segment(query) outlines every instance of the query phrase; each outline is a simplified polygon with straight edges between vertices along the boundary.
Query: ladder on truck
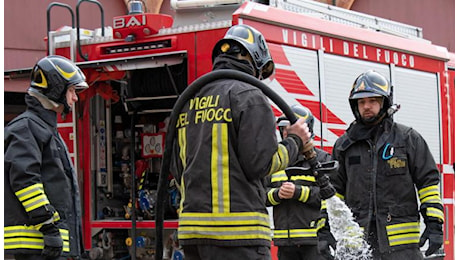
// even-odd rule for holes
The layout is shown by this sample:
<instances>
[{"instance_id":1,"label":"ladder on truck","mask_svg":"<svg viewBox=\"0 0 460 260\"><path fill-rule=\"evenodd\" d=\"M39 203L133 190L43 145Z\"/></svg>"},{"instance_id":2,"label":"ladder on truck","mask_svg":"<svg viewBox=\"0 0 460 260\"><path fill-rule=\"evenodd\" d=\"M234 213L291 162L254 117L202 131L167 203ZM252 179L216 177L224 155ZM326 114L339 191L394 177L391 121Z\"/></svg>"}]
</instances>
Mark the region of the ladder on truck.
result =
<instances>
[{"instance_id":1,"label":"ladder on truck","mask_svg":"<svg viewBox=\"0 0 460 260\"><path fill-rule=\"evenodd\" d=\"M270 0L270 5L284 10L311 15L319 18L361 28L365 28L407 38L419 39L423 39L422 28L370 15L330 5L315 1L309 0Z\"/></svg>"}]
</instances>

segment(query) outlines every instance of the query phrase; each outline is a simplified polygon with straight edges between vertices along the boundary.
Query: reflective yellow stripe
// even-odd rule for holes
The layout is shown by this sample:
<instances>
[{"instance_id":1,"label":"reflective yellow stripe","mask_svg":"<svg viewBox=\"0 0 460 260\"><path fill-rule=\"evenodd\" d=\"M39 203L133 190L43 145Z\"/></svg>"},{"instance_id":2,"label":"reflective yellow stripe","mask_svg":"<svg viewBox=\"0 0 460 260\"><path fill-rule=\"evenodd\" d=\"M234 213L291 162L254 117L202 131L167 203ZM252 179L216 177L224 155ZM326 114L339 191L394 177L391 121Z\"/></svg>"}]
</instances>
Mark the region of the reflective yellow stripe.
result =
<instances>
[{"instance_id":1,"label":"reflective yellow stripe","mask_svg":"<svg viewBox=\"0 0 460 260\"><path fill-rule=\"evenodd\" d=\"M198 213L182 212L179 219L179 239L206 238L223 240L260 239L271 240L270 231L269 218L268 214L253 212L212 213Z\"/></svg>"},{"instance_id":2,"label":"reflective yellow stripe","mask_svg":"<svg viewBox=\"0 0 460 260\"><path fill-rule=\"evenodd\" d=\"M417 222L410 222L408 223L403 223L399 224L389 225L386 227L388 235L399 234L403 233L416 232L418 233L420 230L419 223Z\"/></svg>"},{"instance_id":3,"label":"reflective yellow stripe","mask_svg":"<svg viewBox=\"0 0 460 260\"><path fill-rule=\"evenodd\" d=\"M50 204L50 203L47 198L46 195L42 194L42 195L35 197L24 202L23 201L23 205L26 211L29 212L33 210L42 206Z\"/></svg>"},{"instance_id":4,"label":"reflective yellow stripe","mask_svg":"<svg viewBox=\"0 0 460 260\"><path fill-rule=\"evenodd\" d=\"M325 226L326 220L325 218L322 218L318 220L317 227L318 230L324 227Z\"/></svg>"},{"instance_id":5,"label":"reflective yellow stripe","mask_svg":"<svg viewBox=\"0 0 460 260\"><path fill-rule=\"evenodd\" d=\"M321 210L326 210L327 208L326 200L321 200Z\"/></svg>"},{"instance_id":6,"label":"reflective yellow stripe","mask_svg":"<svg viewBox=\"0 0 460 260\"><path fill-rule=\"evenodd\" d=\"M431 216L439 219L443 221L444 223L444 212L437 208L432 207L428 207L427 210L427 216Z\"/></svg>"},{"instance_id":7,"label":"reflective yellow stripe","mask_svg":"<svg viewBox=\"0 0 460 260\"><path fill-rule=\"evenodd\" d=\"M277 202L274 197L274 192L278 189L274 188L271 188L267 194L267 197L270 203L270 204L275 205L279 205L280 203L281 202Z\"/></svg>"},{"instance_id":8,"label":"reflective yellow stripe","mask_svg":"<svg viewBox=\"0 0 460 260\"><path fill-rule=\"evenodd\" d=\"M33 226L8 226L4 228L4 249L38 249L40 250L44 248L43 234ZM63 240L63 252L70 252L69 231L65 229L59 229L61 236Z\"/></svg>"},{"instance_id":9,"label":"reflective yellow stripe","mask_svg":"<svg viewBox=\"0 0 460 260\"><path fill-rule=\"evenodd\" d=\"M276 153L273 155L272 159L272 163L271 168L269 174L272 174L286 168L289 162L289 157L287 149L284 145L280 144L278 144L278 148Z\"/></svg>"},{"instance_id":10,"label":"reflective yellow stripe","mask_svg":"<svg viewBox=\"0 0 460 260\"><path fill-rule=\"evenodd\" d=\"M230 212L230 196L229 163L228 138L228 124L214 123L212 130L212 141L211 164L211 174L212 204L213 212L218 213L223 213Z\"/></svg>"},{"instance_id":11,"label":"reflective yellow stripe","mask_svg":"<svg viewBox=\"0 0 460 260\"><path fill-rule=\"evenodd\" d=\"M35 209L45 205L50 204L44 192L43 185L44 184L38 183L33 185L32 185L20 190L16 192L15 193L18 198L21 202L27 212L29 212Z\"/></svg>"},{"instance_id":12,"label":"reflective yellow stripe","mask_svg":"<svg viewBox=\"0 0 460 260\"><path fill-rule=\"evenodd\" d=\"M288 178L285 171L283 170L278 172L277 172L271 175L271 180L272 184L273 182L286 181L288 180Z\"/></svg>"},{"instance_id":13,"label":"reflective yellow stripe","mask_svg":"<svg viewBox=\"0 0 460 260\"><path fill-rule=\"evenodd\" d=\"M38 194L44 194L43 184L42 183L39 183L32 185L20 190L16 192L15 193L15 194L22 203L25 200L37 195Z\"/></svg>"},{"instance_id":14,"label":"reflective yellow stripe","mask_svg":"<svg viewBox=\"0 0 460 260\"><path fill-rule=\"evenodd\" d=\"M419 242L420 231L420 227L418 222L411 222L407 223L404 223L389 225L386 228L390 246L394 246L406 244L413 244Z\"/></svg>"},{"instance_id":15,"label":"reflective yellow stripe","mask_svg":"<svg viewBox=\"0 0 460 260\"><path fill-rule=\"evenodd\" d=\"M310 194L310 188L306 186L302 186L301 189L301 191L302 189L301 194L299 198L299 202L300 201L305 203L308 199Z\"/></svg>"},{"instance_id":16,"label":"reflective yellow stripe","mask_svg":"<svg viewBox=\"0 0 460 260\"><path fill-rule=\"evenodd\" d=\"M388 237L390 246L394 246L406 244L418 244L419 242L419 234L417 233L410 233L408 234L407 234L391 236L389 238Z\"/></svg>"},{"instance_id":17,"label":"reflective yellow stripe","mask_svg":"<svg viewBox=\"0 0 460 260\"><path fill-rule=\"evenodd\" d=\"M184 127L179 129L178 130L178 142L180 150L179 151L179 156L181 160L183 168L185 169L186 165L186 142L187 144L186 137L186 128Z\"/></svg>"},{"instance_id":18,"label":"reflective yellow stripe","mask_svg":"<svg viewBox=\"0 0 460 260\"><path fill-rule=\"evenodd\" d=\"M56 222L60 220L60 217L57 211L55 213L54 211L53 218L53 222Z\"/></svg>"},{"instance_id":19,"label":"reflective yellow stripe","mask_svg":"<svg viewBox=\"0 0 460 260\"><path fill-rule=\"evenodd\" d=\"M301 175L297 176L291 176L291 178L290 178L292 181L301 180L312 182L316 182L316 181L315 177L311 176L304 176Z\"/></svg>"},{"instance_id":20,"label":"reflective yellow stripe","mask_svg":"<svg viewBox=\"0 0 460 260\"><path fill-rule=\"evenodd\" d=\"M223 240L231 240L254 239L260 239L271 240L270 232L270 228L266 227L257 226L249 227L246 226L242 227L204 227L200 226L190 227L186 227L180 226L178 230L179 232L179 239L205 238Z\"/></svg>"},{"instance_id":21,"label":"reflective yellow stripe","mask_svg":"<svg viewBox=\"0 0 460 260\"><path fill-rule=\"evenodd\" d=\"M309 237L307 238L316 237L317 235L317 229L315 228L311 228L313 229L301 229L281 230L274 230L274 238L278 239L289 238L296 238Z\"/></svg>"},{"instance_id":22,"label":"reflective yellow stripe","mask_svg":"<svg viewBox=\"0 0 460 260\"><path fill-rule=\"evenodd\" d=\"M236 212L217 214L219 213L199 213L183 212L180 217L179 224L188 225L202 225L206 226L215 225L226 225L230 226L237 225L252 225L250 224L269 226L269 218L268 214L261 213L255 212Z\"/></svg>"},{"instance_id":23,"label":"reflective yellow stripe","mask_svg":"<svg viewBox=\"0 0 460 260\"><path fill-rule=\"evenodd\" d=\"M434 185L430 186L423 188L419 190L419 195L420 199L422 199L428 196L435 195L439 196L439 189L437 185Z\"/></svg>"},{"instance_id":24,"label":"reflective yellow stripe","mask_svg":"<svg viewBox=\"0 0 460 260\"><path fill-rule=\"evenodd\" d=\"M344 200L344 195L337 193L334 195L336 196L342 200Z\"/></svg>"}]
</instances>

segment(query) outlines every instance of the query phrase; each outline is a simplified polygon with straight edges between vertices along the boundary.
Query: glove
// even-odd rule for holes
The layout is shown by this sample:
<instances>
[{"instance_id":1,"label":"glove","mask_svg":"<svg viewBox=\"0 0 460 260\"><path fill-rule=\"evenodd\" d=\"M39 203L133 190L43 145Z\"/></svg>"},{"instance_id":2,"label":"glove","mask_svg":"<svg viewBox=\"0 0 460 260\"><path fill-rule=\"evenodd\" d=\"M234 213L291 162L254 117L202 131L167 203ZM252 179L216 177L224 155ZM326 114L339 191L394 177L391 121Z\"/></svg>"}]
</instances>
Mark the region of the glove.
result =
<instances>
[{"instance_id":1,"label":"glove","mask_svg":"<svg viewBox=\"0 0 460 260\"><path fill-rule=\"evenodd\" d=\"M425 251L425 256L428 256L432 254L438 250L443 244L443 237L442 224L441 222L433 221L429 221L425 223L426 227L420 239L419 247L421 247L425 244L426 240L429 240L429 246L426 252Z\"/></svg>"},{"instance_id":2,"label":"glove","mask_svg":"<svg viewBox=\"0 0 460 260\"><path fill-rule=\"evenodd\" d=\"M306 160L309 160L316 157L317 154L316 153L314 149L314 144L313 139L311 139L306 143L304 144L302 152L304 155Z\"/></svg>"},{"instance_id":3,"label":"glove","mask_svg":"<svg viewBox=\"0 0 460 260\"><path fill-rule=\"evenodd\" d=\"M328 260L334 260L334 256L331 253L330 247L332 247L335 251L336 247L336 241L334 237L330 231L321 229L318 232L318 246L317 244L318 253L324 258Z\"/></svg>"},{"instance_id":4,"label":"glove","mask_svg":"<svg viewBox=\"0 0 460 260\"><path fill-rule=\"evenodd\" d=\"M42 226L39 230L39 231L43 233L44 244L44 248L42 252L43 256L51 258L55 258L60 256L63 248L63 241L59 231L58 227L52 223L50 224L46 224Z\"/></svg>"},{"instance_id":5,"label":"glove","mask_svg":"<svg viewBox=\"0 0 460 260\"><path fill-rule=\"evenodd\" d=\"M320 196L322 200L325 200L330 198L334 196L336 192L335 188L332 185L329 180L329 178L327 175L323 174L316 177L316 181L320 189Z\"/></svg>"}]
</instances>

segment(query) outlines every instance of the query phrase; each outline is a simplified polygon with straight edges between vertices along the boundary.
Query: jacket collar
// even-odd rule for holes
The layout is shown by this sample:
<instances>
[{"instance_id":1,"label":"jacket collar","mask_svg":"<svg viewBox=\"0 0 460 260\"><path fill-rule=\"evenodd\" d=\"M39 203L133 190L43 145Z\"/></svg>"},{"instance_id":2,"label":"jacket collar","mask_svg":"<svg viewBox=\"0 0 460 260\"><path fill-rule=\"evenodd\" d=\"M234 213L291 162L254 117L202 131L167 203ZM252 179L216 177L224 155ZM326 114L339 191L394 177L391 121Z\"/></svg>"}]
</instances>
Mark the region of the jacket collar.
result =
<instances>
[{"instance_id":1,"label":"jacket collar","mask_svg":"<svg viewBox=\"0 0 460 260\"><path fill-rule=\"evenodd\" d=\"M28 94L26 94L25 99L26 104L28 108L27 109L35 114L43 120L48 124L54 128L58 127L57 126L57 114L55 111L51 110L45 109L42 105L35 97L31 96Z\"/></svg>"}]
</instances>

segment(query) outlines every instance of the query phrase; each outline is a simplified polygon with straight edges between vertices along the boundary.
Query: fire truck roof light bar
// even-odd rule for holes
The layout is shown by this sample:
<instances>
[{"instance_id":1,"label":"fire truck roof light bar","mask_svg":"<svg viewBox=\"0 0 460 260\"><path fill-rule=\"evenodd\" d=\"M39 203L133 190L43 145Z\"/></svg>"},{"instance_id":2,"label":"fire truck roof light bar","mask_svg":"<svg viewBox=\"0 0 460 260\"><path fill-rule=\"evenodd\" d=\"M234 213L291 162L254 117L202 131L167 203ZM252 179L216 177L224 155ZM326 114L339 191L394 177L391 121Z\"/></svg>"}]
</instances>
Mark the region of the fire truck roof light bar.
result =
<instances>
[{"instance_id":1,"label":"fire truck roof light bar","mask_svg":"<svg viewBox=\"0 0 460 260\"><path fill-rule=\"evenodd\" d=\"M228 5L236 4L240 4L244 2L244 0L170 0L170 4L173 9L182 9L197 8L201 8L217 6Z\"/></svg>"}]
</instances>

